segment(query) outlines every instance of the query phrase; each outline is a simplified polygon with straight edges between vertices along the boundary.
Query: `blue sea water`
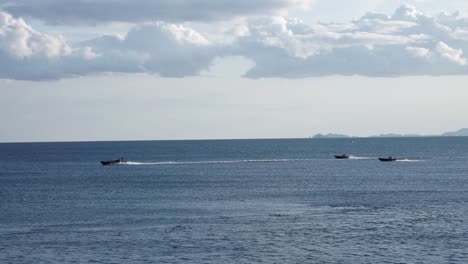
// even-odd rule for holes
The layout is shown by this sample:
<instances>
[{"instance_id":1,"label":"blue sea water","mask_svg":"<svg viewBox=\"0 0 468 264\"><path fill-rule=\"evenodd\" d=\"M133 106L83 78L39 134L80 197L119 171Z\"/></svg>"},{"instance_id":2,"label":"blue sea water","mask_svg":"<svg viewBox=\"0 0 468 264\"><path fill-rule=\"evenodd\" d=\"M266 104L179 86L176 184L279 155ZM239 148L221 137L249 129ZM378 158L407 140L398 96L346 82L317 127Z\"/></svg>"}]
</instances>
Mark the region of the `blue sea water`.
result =
<instances>
[{"instance_id":1,"label":"blue sea water","mask_svg":"<svg viewBox=\"0 0 468 264\"><path fill-rule=\"evenodd\" d=\"M0 144L0 263L318 263L468 263L468 138L366 138L362 139L223 140L213 141L93 142ZM98 161L121 157L129 159L127 165L101 166ZM375 158L392 155L402 160L392 163L380 162ZM335 160L332 155L345 153L353 155L350 160Z\"/></svg>"}]
</instances>

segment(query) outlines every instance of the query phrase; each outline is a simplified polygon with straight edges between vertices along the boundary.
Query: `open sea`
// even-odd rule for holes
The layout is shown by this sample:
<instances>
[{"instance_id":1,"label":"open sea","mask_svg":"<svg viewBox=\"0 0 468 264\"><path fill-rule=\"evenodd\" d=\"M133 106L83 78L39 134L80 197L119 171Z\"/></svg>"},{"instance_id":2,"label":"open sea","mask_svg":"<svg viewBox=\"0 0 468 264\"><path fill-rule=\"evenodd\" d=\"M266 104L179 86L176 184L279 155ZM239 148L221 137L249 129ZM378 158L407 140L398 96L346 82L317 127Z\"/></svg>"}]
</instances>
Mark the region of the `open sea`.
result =
<instances>
[{"instance_id":1,"label":"open sea","mask_svg":"<svg viewBox=\"0 0 468 264\"><path fill-rule=\"evenodd\" d=\"M468 137L454 138L386 138L183 141L43 143L0 144L0 263L223 263L444 263L468 263ZM124 157L129 161L126 165L102 166L98 161ZM401 158L396 162L380 162L376 158L390 156ZM353 156L348 160L337 160L332 156L345 153Z\"/></svg>"}]
</instances>

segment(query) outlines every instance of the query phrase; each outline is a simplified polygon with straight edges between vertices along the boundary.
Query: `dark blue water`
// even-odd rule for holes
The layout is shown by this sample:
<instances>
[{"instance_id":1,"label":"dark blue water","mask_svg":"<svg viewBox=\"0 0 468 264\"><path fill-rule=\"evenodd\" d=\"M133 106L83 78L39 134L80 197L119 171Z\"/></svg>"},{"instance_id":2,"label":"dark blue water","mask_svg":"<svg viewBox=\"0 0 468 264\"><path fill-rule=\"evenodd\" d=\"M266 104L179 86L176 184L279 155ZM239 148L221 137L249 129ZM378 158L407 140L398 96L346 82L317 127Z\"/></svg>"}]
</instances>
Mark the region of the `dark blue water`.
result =
<instances>
[{"instance_id":1,"label":"dark blue water","mask_svg":"<svg viewBox=\"0 0 468 264\"><path fill-rule=\"evenodd\" d=\"M0 263L300 263L468 263L468 138L402 138L394 139L346 139L300 140L175 141L153 142L38 143L34 144L0 144ZM101 166L99 160L125 157L130 161L127 165ZM379 162L376 157L392 155L403 159L393 163ZM335 160L332 155L345 153L353 155L351 160Z\"/></svg>"}]
</instances>

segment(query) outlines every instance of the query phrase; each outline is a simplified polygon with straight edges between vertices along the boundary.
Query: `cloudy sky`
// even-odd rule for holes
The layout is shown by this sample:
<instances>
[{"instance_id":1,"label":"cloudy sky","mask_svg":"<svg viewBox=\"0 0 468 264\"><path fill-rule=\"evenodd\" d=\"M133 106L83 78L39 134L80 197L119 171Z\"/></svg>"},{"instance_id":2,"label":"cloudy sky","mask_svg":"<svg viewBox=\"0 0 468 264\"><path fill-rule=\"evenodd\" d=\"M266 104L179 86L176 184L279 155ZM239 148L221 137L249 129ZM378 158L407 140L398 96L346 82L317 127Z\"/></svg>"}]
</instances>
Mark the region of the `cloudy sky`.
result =
<instances>
[{"instance_id":1,"label":"cloudy sky","mask_svg":"<svg viewBox=\"0 0 468 264\"><path fill-rule=\"evenodd\" d=\"M403 1L395 0L239 0L235 1L221 0L95 0L0 0L0 142L27 141L111 140L238 138L306 137L318 133L344 133L360 136L383 133L410 133L435 134L468 126L468 44L468 2L459 0L448 1L426 0Z\"/></svg>"}]
</instances>

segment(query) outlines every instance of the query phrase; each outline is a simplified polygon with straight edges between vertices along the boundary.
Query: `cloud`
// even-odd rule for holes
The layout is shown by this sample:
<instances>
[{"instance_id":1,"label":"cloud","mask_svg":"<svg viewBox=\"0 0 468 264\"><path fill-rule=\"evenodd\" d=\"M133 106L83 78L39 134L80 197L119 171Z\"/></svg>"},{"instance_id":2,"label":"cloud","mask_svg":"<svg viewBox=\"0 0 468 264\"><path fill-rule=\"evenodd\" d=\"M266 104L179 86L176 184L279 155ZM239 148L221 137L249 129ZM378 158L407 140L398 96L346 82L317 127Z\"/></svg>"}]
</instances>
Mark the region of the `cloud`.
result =
<instances>
[{"instance_id":1,"label":"cloud","mask_svg":"<svg viewBox=\"0 0 468 264\"><path fill-rule=\"evenodd\" d=\"M57 76L63 77L62 71L53 67L47 67L53 64L58 64L64 57L71 56L72 49L61 36L54 36L41 33L35 30L22 19L14 19L11 15L0 12L0 78L23 79L44 79ZM55 74L52 72L59 71Z\"/></svg>"},{"instance_id":2,"label":"cloud","mask_svg":"<svg viewBox=\"0 0 468 264\"><path fill-rule=\"evenodd\" d=\"M467 60L463 56L463 51L461 50L457 50L452 48L445 43L441 42L438 42L436 46L436 50L441 57L448 60L449 61L460 65L463 66L467 64Z\"/></svg>"},{"instance_id":3,"label":"cloud","mask_svg":"<svg viewBox=\"0 0 468 264\"><path fill-rule=\"evenodd\" d=\"M14 19L11 15L4 13L0 13L0 51L5 54L8 54L14 57L21 58L28 58L34 56L44 56L49 58L56 57L70 53L70 47L65 42L63 38L59 36L55 37L37 32L22 19Z\"/></svg>"},{"instance_id":4,"label":"cloud","mask_svg":"<svg viewBox=\"0 0 468 264\"><path fill-rule=\"evenodd\" d=\"M253 60L256 64L245 76L252 78L274 77L297 78L331 75L360 75L377 77L415 75L447 75L468 73L466 54L468 50L467 33L467 18L457 13L451 14L443 13L434 17L424 15L412 6L404 5L399 8L391 15L369 13L357 20L347 23L323 23L309 26L297 20L281 18L249 19L246 28L250 34L239 38L235 44L239 53Z\"/></svg>"},{"instance_id":5,"label":"cloud","mask_svg":"<svg viewBox=\"0 0 468 264\"><path fill-rule=\"evenodd\" d=\"M346 23L323 23L308 25L297 19L274 16L248 18L225 30L223 35L212 38L183 25L166 22L147 23L133 28L124 36L102 36L85 42L70 44L60 36L50 35L36 31L22 19L4 13L0 13L0 78L31 80L56 79L109 72L124 73L148 73L166 77L196 76L209 70L215 59L230 56L242 56L254 62L254 66L244 75L249 78L300 78L331 75L359 75L375 77L427 75L451 75L468 74L468 19L460 13L442 13L436 16L424 15L413 7L404 5L390 15L369 13L357 20Z\"/></svg>"},{"instance_id":6,"label":"cloud","mask_svg":"<svg viewBox=\"0 0 468 264\"><path fill-rule=\"evenodd\" d=\"M49 80L111 72L122 73L148 73L155 74L165 77L180 77L198 75L204 70L209 69L213 60L222 53L219 46L211 42L192 29L179 25L161 22L135 27L122 37L116 36L104 36L87 41L70 45L60 36L47 35L36 31L21 19L17 19L6 13L0 13L0 78L24 80Z\"/></svg>"},{"instance_id":7,"label":"cloud","mask_svg":"<svg viewBox=\"0 0 468 264\"><path fill-rule=\"evenodd\" d=\"M153 21L167 21L171 22L227 20L235 17L262 14L276 14L295 6L307 5L311 0L258 0L254 1L248 0L167 0L98 0L94 1L84 0L75 0L71 1L57 0L0 0L0 8L2 5L4 10L16 16L29 17L35 18L55 24L96 24L106 22L126 22L135 23Z\"/></svg>"},{"instance_id":8,"label":"cloud","mask_svg":"<svg viewBox=\"0 0 468 264\"><path fill-rule=\"evenodd\" d=\"M197 32L193 30L180 25L164 23L157 23L149 25L140 26L133 29L125 36L121 38L114 36L105 36L86 42L80 44L81 49L86 48L94 54L94 58L88 63L93 66L93 72L109 71L110 72L128 72L135 73L139 72L154 73L166 77L182 77L186 76L197 75L203 70L208 69L213 59L218 55L220 47L212 43Z\"/></svg>"}]
</instances>

